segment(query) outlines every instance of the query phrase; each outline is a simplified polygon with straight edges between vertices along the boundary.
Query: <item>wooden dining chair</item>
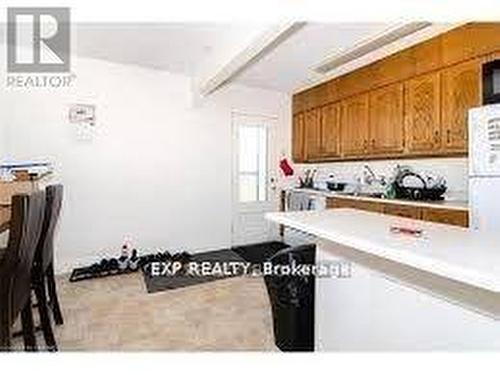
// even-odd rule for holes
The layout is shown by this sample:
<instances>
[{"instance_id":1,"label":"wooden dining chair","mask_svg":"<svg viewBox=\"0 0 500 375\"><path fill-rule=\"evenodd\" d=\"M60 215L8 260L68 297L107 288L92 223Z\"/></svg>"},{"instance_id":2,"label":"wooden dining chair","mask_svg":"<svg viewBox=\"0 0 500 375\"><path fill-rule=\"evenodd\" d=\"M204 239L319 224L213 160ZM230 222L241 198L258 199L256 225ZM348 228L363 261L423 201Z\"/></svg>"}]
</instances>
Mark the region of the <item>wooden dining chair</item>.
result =
<instances>
[{"instance_id":1,"label":"wooden dining chair","mask_svg":"<svg viewBox=\"0 0 500 375\"><path fill-rule=\"evenodd\" d=\"M45 204L45 192L38 192L28 195L15 195L12 199L11 218L10 223L8 245L0 262L0 350L11 350L12 327L19 316L21 316L25 351L37 351L36 339L34 329L31 301L31 274L36 246L40 236Z\"/></svg>"},{"instance_id":2,"label":"wooden dining chair","mask_svg":"<svg viewBox=\"0 0 500 375\"><path fill-rule=\"evenodd\" d=\"M45 341L48 349L52 351L57 351L57 346L52 327L49 312L49 307L51 308L56 325L63 325L63 318L58 298L54 273L54 233L61 209L63 194L63 185L51 185L46 188L46 202L42 228L36 251L32 274L32 287L36 296L41 326Z\"/></svg>"}]
</instances>

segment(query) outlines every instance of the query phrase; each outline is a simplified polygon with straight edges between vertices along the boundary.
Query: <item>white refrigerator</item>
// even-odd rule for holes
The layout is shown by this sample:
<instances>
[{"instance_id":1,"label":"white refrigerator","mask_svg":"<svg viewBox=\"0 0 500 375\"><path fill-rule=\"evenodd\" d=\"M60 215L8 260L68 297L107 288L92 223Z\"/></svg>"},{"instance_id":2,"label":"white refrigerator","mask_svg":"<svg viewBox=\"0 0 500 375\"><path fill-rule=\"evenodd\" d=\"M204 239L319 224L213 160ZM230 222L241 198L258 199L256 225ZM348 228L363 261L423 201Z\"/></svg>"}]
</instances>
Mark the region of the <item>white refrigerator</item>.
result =
<instances>
[{"instance_id":1,"label":"white refrigerator","mask_svg":"<svg viewBox=\"0 0 500 375\"><path fill-rule=\"evenodd\" d=\"M496 232L500 235L500 103L471 109L469 113L469 186L470 226L473 230L484 232Z\"/></svg>"}]
</instances>

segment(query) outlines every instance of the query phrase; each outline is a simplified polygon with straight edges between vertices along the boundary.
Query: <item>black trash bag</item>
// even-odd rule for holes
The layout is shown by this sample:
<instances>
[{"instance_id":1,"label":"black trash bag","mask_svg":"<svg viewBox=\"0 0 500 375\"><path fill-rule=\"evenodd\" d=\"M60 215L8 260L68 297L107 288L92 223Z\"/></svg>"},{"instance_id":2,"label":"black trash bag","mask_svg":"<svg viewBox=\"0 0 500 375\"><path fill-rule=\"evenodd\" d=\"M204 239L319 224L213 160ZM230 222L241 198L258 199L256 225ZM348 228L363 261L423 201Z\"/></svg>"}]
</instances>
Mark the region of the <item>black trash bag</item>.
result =
<instances>
[{"instance_id":1,"label":"black trash bag","mask_svg":"<svg viewBox=\"0 0 500 375\"><path fill-rule=\"evenodd\" d=\"M272 308L275 343L281 351L314 351L314 289L315 280L313 275L298 276L290 275L268 275L264 277ZM305 245L284 249L275 254L268 260L273 266L278 265L307 264L312 266L315 262L315 244Z\"/></svg>"}]
</instances>

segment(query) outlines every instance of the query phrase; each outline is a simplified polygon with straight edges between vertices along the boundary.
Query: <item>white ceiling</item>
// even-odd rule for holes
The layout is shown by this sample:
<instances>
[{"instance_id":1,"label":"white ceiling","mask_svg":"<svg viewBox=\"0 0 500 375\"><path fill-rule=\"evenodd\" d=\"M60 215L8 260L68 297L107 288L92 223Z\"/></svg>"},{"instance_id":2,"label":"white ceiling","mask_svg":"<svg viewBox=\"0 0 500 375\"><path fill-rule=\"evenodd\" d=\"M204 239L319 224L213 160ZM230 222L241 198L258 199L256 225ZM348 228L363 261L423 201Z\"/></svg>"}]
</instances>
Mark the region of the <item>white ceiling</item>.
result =
<instances>
[{"instance_id":1,"label":"white ceiling","mask_svg":"<svg viewBox=\"0 0 500 375\"><path fill-rule=\"evenodd\" d=\"M244 43L250 43L252 38L267 25L253 24L189 23L87 23L73 25L73 51L76 55L81 56L107 60L118 63L139 65L145 67L189 75L194 75L203 69L203 65L215 56L222 55Z\"/></svg>"},{"instance_id":2,"label":"white ceiling","mask_svg":"<svg viewBox=\"0 0 500 375\"><path fill-rule=\"evenodd\" d=\"M246 85L261 87L282 91L290 92L300 87L316 81L320 76L311 69L328 57L350 48L364 39L380 33L389 27L389 23L307 23L305 26L282 43L270 53L262 58L259 62L253 65L239 75L236 81Z\"/></svg>"},{"instance_id":3,"label":"white ceiling","mask_svg":"<svg viewBox=\"0 0 500 375\"><path fill-rule=\"evenodd\" d=\"M254 24L180 23L100 23L98 24L78 24L74 26L73 52L80 56L109 60L118 63L131 64L183 74L192 75L215 73L217 66L214 61L221 60L220 64L227 63L230 58L246 46L270 25ZM235 82L246 85L288 92L317 80L319 75L313 72L311 68L329 56L351 47L360 41L381 32L391 25L387 23L308 23L236 77Z\"/></svg>"},{"instance_id":4,"label":"white ceiling","mask_svg":"<svg viewBox=\"0 0 500 375\"><path fill-rule=\"evenodd\" d=\"M198 80L214 74L268 29L272 25L260 23L81 23L73 25L73 33L72 52L79 56L102 59L118 63L130 64L192 76ZM313 71L314 67L329 57L352 47L365 39L372 37L395 25L388 23L365 23L307 23L301 28L234 77L233 81L241 84L287 92L291 92L353 69L405 47L404 40L339 69L327 76L323 76ZM428 34L443 32L450 25L440 25L434 24ZM0 26L0 40L4 40L6 30ZM406 37L408 43L415 43L419 36L414 34L413 39Z\"/></svg>"}]
</instances>

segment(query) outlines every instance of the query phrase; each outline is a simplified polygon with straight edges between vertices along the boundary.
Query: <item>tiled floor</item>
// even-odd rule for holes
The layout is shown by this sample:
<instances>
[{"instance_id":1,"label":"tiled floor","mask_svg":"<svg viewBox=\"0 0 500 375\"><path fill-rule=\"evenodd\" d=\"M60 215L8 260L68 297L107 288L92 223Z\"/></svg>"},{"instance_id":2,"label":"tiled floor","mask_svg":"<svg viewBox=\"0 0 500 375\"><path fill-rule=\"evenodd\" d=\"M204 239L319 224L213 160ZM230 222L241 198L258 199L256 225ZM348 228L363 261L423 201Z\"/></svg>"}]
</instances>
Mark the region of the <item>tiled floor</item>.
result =
<instances>
[{"instance_id":1,"label":"tiled floor","mask_svg":"<svg viewBox=\"0 0 500 375\"><path fill-rule=\"evenodd\" d=\"M65 277L58 280L59 293L65 321L64 326L56 327L56 335L60 351L129 351L152 350L175 351L224 351L243 350L262 351L277 350L273 342L271 313L267 294L263 280L259 278L232 278L190 287L151 294L147 294L141 274L132 274L123 276L71 283ZM43 344L43 338L39 336L38 341Z\"/></svg>"}]
</instances>

